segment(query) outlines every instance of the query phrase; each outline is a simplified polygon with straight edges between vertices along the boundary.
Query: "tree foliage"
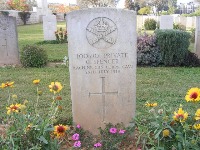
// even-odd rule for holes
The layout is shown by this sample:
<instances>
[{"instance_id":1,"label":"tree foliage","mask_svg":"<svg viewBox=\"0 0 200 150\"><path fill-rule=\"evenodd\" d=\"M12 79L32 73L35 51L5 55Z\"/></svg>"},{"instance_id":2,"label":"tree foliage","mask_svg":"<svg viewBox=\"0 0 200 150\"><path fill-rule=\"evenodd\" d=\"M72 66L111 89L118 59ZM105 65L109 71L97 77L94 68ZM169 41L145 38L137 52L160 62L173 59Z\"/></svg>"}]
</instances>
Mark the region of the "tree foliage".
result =
<instances>
[{"instance_id":1,"label":"tree foliage","mask_svg":"<svg viewBox=\"0 0 200 150\"><path fill-rule=\"evenodd\" d=\"M0 0L0 10L6 10L8 7L6 3L6 0Z\"/></svg>"},{"instance_id":2,"label":"tree foliage","mask_svg":"<svg viewBox=\"0 0 200 150\"><path fill-rule=\"evenodd\" d=\"M28 11L28 5L25 0L9 0L7 3L11 9L21 11Z\"/></svg>"},{"instance_id":3,"label":"tree foliage","mask_svg":"<svg viewBox=\"0 0 200 150\"><path fill-rule=\"evenodd\" d=\"M138 13L142 15L146 14L150 14L151 8L147 6L148 7L144 7L139 10Z\"/></svg>"},{"instance_id":4,"label":"tree foliage","mask_svg":"<svg viewBox=\"0 0 200 150\"><path fill-rule=\"evenodd\" d=\"M125 0L125 8L130 10L134 10L134 11L138 12L138 11L140 8L139 4L136 2L132 2L132 0Z\"/></svg>"},{"instance_id":5,"label":"tree foliage","mask_svg":"<svg viewBox=\"0 0 200 150\"><path fill-rule=\"evenodd\" d=\"M79 7L84 8L101 7L116 7L116 6L119 1L120 0L77 0L77 3Z\"/></svg>"},{"instance_id":6,"label":"tree foliage","mask_svg":"<svg viewBox=\"0 0 200 150\"><path fill-rule=\"evenodd\" d=\"M36 6L36 1L34 0L8 0L7 3L7 4L10 8L11 9L21 11L30 11L32 8L32 6Z\"/></svg>"}]
</instances>

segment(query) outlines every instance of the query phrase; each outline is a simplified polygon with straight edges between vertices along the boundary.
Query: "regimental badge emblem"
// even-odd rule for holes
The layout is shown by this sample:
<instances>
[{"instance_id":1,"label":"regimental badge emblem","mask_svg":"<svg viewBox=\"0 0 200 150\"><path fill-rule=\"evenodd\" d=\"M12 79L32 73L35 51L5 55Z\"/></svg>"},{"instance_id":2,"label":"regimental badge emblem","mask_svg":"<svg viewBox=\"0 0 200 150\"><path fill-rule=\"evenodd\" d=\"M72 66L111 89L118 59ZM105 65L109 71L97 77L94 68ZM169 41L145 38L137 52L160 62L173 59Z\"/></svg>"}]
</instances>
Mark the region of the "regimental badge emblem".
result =
<instances>
[{"instance_id":1,"label":"regimental badge emblem","mask_svg":"<svg viewBox=\"0 0 200 150\"><path fill-rule=\"evenodd\" d=\"M105 17L100 17L92 20L88 25L86 29L86 33L87 39L90 45L91 45L96 48L101 49L105 49L110 47L115 44L117 40L117 36L118 32L116 24L110 19Z\"/></svg>"}]
</instances>

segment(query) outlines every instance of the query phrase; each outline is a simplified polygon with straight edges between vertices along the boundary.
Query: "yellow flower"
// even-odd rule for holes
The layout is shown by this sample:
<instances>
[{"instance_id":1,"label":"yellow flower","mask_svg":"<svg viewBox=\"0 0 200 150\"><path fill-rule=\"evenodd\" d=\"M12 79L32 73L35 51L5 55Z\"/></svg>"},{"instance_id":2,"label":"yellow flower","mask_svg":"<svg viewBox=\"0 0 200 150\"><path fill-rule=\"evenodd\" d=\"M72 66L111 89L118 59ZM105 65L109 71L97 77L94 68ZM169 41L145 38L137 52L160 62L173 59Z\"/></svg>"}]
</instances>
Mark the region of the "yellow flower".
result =
<instances>
[{"instance_id":1,"label":"yellow flower","mask_svg":"<svg viewBox=\"0 0 200 150\"><path fill-rule=\"evenodd\" d=\"M170 133L171 132L167 129L165 129L161 132L163 133L163 137L168 137Z\"/></svg>"},{"instance_id":2,"label":"yellow flower","mask_svg":"<svg viewBox=\"0 0 200 150\"><path fill-rule=\"evenodd\" d=\"M157 103L151 103L147 102L146 101L145 106L150 107L156 107L157 105Z\"/></svg>"},{"instance_id":3,"label":"yellow flower","mask_svg":"<svg viewBox=\"0 0 200 150\"><path fill-rule=\"evenodd\" d=\"M2 83L0 87L0 88L13 87L15 86L13 86L14 82L5 82L7 83Z\"/></svg>"},{"instance_id":4,"label":"yellow flower","mask_svg":"<svg viewBox=\"0 0 200 150\"><path fill-rule=\"evenodd\" d=\"M21 105L22 104L15 103L17 104L12 104L8 107L6 108L7 110L7 114L10 115L10 113L14 112L17 113L19 112Z\"/></svg>"},{"instance_id":5,"label":"yellow flower","mask_svg":"<svg viewBox=\"0 0 200 150\"><path fill-rule=\"evenodd\" d=\"M69 130L69 127L67 126L65 126L61 124L54 126L54 133L56 137L56 138L60 138L65 136L65 135L66 130Z\"/></svg>"},{"instance_id":6,"label":"yellow flower","mask_svg":"<svg viewBox=\"0 0 200 150\"><path fill-rule=\"evenodd\" d=\"M188 115L188 113L183 111L183 109L181 108L179 108L178 112L174 112L173 120L174 119L176 121L183 122L187 119Z\"/></svg>"},{"instance_id":7,"label":"yellow flower","mask_svg":"<svg viewBox=\"0 0 200 150\"><path fill-rule=\"evenodd\" d=\"M0 87L1 88L5 88L5 83L2 83Z\"/></svg>"},{"instance_id":8,"label":"yellow flower","mask_svg":"<svg viewBox=\"0 0 200 150\"><path fill-rule=\"evenodd\" d=\"M57 93L61 91L63 87L62 86L60 82L51 82L51 85L49 85L50 92L52 92Z\"/></svg>"},{"instance_id":9,"label":"yellow flower","mask_svg":"<svg viewBox=\"0 0 200 150\"><path fill-rule=\"evenodd\" d=\"M37 84L35 85L39 84L40 80L38 79L34 80L33 79L33 84Z\"/></svg>"},{"instance_id":10,"label":"yellow flower","mask_svg":"<svg viewBox=\"0 0 200 150\"><path fill-rule=\"evenodd\" d=\"M23 103L25 106L28 102L28 100L25 100Z\"/></svg>"},{"instance_id":11,"label":"yellow flower","mask_svg":"<svg viewBox=\"0 0 200 150\"><path fill-rule=\"evenodd\" d=\"M190 88L192 89L188 90L187 94L186 94L185 99L187 102L191 102L189 101L194 102L200 101L200 89L198 88Z\"/></svg>"},{"instance_id":12,"label":"yellow flower","mask_svg":"<svg viewBox=\"0 0 200 150\"><path fill-rule=\"evenodd\" d=\"M198 109L195 114L195 120L200 120L200 109Z\"/></svg>"},{"instance_id":13,"label":"yellow flower","mask_svg":"<svg viewBox=\"0 0 200 150\"><path fill-rule=\"evenodd\" d=\"M26 127L26 131L32 130L31 129L33 125L31 124L30 124Z\"/></svg>"},{"instance_id":14,"label":"yellow flower","mask_svg":"<svg viewBox=\"0 0 200 150\"><path fill-rule=\"evenodd\" d=\"M200 130L200 124L195 124L193 127L195 128L193 129Z\"/></svg>"},{"instance_id":15,"label":"yellow flower","mask_svg":"<svg viewBox=\"0 0 200 150\"><path fill-rule=\"evenodd\" d=\"M15 94L13 94L12 97L13 99L17 99L17 95Z\"/></svg>"}]
</instances>

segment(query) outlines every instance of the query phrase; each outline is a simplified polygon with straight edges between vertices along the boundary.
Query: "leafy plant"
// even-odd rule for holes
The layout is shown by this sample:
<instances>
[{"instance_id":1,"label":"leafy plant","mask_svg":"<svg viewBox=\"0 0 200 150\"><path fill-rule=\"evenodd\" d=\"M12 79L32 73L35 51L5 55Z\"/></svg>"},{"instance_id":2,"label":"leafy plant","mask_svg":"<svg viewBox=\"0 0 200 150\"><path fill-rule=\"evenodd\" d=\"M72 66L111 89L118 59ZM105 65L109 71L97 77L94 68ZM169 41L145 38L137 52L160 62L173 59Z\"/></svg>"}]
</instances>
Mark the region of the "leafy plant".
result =
<instances>
[{"instance_id":1,"label":"leafy plant","mask_svg":"<svg viewBox=\"0 0 200 150\"><path fill-rule=\"evenodd\" d=\"M156 38L155 35L149 35L145 33L139 36L138 35L137 42L137 63L138 65L147 66L158 66L160 64L161 60L161 53L159 48L156 42Z\"/></svg>"},{"instance_id":2,"label":"leafy plant","mask_svg":"<svg viewBox=\"0 0 200 150\"><path fill-rule=\"evenodd\" d=\"M60 42L56 40L46 40L42 41L35 43L39 45L48 44L59 44Z\"/></svg>"},{"instance_id":3,"label":"leafy plant","mask_svg":"<svg viewBox=\"0 0 200 150\"><path fill-rule=\"evenodd\" d=\"M152 19L146 19L144 23L144 26L146 30L155 30L156 28L157 23L156 20Z\"/></svg>"},{"instance_id":4,"label":"leafy plant","mask_svg":"<svg viewBox=\"0 0 200 150\"><path fill-rule=\"evenodd\" d=\"M183 65L183 66L192 67L196 67L200 66L200 61L197 54L194 53L189 51L188 54L189 55L186 55Z\"/></svg>"},{"instance_id":5,"label":"leafy plant","mask_svg":"<svg viewBox=\"0 0 200 150\"><path fill-rule=\"evenodd\" d=\"M1 86L2 89L8 89L8 94L7 107L6 106L7 112L7 117L6 122L8 126L5 137L0 137L0 149L13 149L17 150L26 149L35 149L58 150L62 141L61 139L66 136L66 130L69 130L69 127L61 124L53 126L54 119L58 113L58 106L60 106L60 96L56 95L62 90L62 86L60 82L52 82L49 86L50 91L53 93L51 107L49 108L49 112L47 116L41 117L38 110L39 105L39 100L42 93L39 86L40 80L38 79L33 81L36 87L36 102L34 106L30 107L27 100L22 101L17 99L17 95L11 99L10 90L10 88L14 87L14 82L10 82L2 83Z\"/></svg>"},{"instance_id":6,"label":"leafy plant","mask_svg":"<svg viewBox=\"0 0 200 150\"><path fill-rule=\"evenodd\" d=\"M67 43L67 31L62 29L61 27L59 30L55 32L56 40L57 41L60 43Z\"/></svg>"},{"instance_id":7,"label":"leafy plant","mask_svg":"<svg viewBox=\"0 0 200 150\"><path fill-rule=\"evenodd\" d=\"M190 36L191 35L190 41L191 43L195 43L195 28L193 28L190 30L191 32Z\"/></svg>"},{"instance_id":8,"label":"leafy plant","mask_svg":"<svg viewBox=\"0 0 200 150\"><path fill-rule=\"evenodd\" d=\"M173 29L178 29L179 30L186 31L186 26L183 25L179 23L177 24L174 23L173 25Z\"/></svg>"},{"instance_id":9,"label":"leafy plant","mask_svg":"<svg viewBox=\"0 0 200 150\"><path fill-rule=\"evenodd\" d=\"M164 30L157 30L155 31L157 43L160 48L161 52L162 62L165 66L179 66L184 63L184 60L188 53L189 42L190 34L186 32L178 30L168 29Z\"/></svg>"},{"instance_id":10,"label":"leafy plant","mask_svg":"<svg viewBox=\"0 0 200 150\"><path fill-rule=\"evenodd\" d=\"M181 104L178 109L174 110L168 107L167 102L160 105L156 103L151 103L147 102L145 105L149 108L149 110L145 116L149 116L141 119L142 116L138 116L135 121L136 121L136 125L140 135L138 139L138 143L142 144L142 149L151 149L168 150L175 149L180 150L184 149L186 150L193 149L195 150L200 149L200 109L197 109L195 114L189 109L186 111ZM194 102L196 103L200 101L200 89L196 88L191 88L186 94L185 98L187 102Z\"/></svg>"},{"instance_id":11,"label":"leafy plant","mask_svg":"<svg viewBox=\"0 0 200 150\"><path fill-rule=\"evenodd\" d=\"M42 67L46 65L47 63L48 56L47 55L46 50L43 49L37 46L34 46L28 45L24 47L23 47L21 55L21 62L24 67Z\"/></svg>"}]
</instances>

